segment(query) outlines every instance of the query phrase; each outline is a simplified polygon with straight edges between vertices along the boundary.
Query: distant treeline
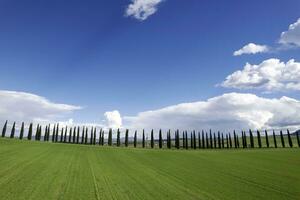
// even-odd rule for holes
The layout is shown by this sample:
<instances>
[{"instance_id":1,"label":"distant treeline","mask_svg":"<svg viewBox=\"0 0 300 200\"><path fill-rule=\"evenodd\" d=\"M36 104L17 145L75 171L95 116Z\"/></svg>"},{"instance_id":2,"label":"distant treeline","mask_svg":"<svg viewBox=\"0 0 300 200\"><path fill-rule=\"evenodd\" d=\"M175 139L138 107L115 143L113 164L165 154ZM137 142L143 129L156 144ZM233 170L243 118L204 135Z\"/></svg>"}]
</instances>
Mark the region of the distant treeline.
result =
<instances>
[{"instance_id":1,"label":"distant treeline","mask_svg":"<svg viewBox=\"0 0 300 200\"><path fill-rule=\"evenodd\" d=\"M134 147L151 148L160 148L192 149L208 149L251 148L267 148L271 147L275 148L282 147L282 148L289 147L300 146L299 130L291 135L289 130L287 130L285 135L281 129L278 136L273 129L272 134L266 131L262 132L258 130L253 133L251 129L247 132L243 131L239 135L236 132L225 134L219 132L215 133L210 130L206 132L202 130L201 132L192 131L188 133L188 131L182 131L176 130L172 135L170 129L166 133L165 139L161 129L158 133L158 138L155 138L153 128L150 133L150 141L144 130L143 130L140 138L138 138L138 133L134 130L133 137L129 137L129 130L125 129L125 133L121 133L119 128L114 135L112 128L108 130L108 136L104 137L105 133L103 129L100 129L97 137L97 129L94 127L90 128L86 127L59 127L59 124L47 125L43 128L42 125L37 124L34 132L33 123L30 123L28 130L25 132L24 121L21 126L18 138L21 140L23 139L59 143L83 144L87 145L114 146L118 147L123 146L127 147L130 145ZM16 123L14 122L10 131L10 136L7 130L7 120L2 129L2 137L6 137L15 138L16 127ZM124 140L120 141L122 137Z\"/></svg>"}]
</instances>

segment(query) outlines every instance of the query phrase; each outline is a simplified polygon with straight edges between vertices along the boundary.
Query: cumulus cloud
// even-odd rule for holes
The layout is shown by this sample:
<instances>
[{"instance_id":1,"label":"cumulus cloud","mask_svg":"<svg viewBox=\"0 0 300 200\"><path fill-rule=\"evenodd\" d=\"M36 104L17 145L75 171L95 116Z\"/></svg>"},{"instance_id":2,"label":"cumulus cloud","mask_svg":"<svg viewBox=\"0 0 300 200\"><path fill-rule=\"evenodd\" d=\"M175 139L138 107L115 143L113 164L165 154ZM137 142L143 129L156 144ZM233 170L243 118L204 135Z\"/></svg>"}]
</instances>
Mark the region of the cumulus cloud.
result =
<instances>
[{"instance_id":1,"label":"cumulus cloud","mask_svg":"<svg viewBox=\"0 0 300 200\"><path fill-rule=\"evenodd\" d=\"M81 107L72 105L54 103L44 97L39 96L34 94L22 92L0 90L0 122L5 120L21 122L21 121L30 122L47 122L60 119L66 116L76 110L82 109Z\"/></svg>"},{"instance_id":2,"label":"cumulus cloud","mask_svg":"<svg viewBox=\"0 0 300 200\"><path fill-rule=\"evenodd\" d=\"M234 56L239 56L245 54L254 54L268 52L269 50L269 49L266 45L262 45L251 43L250 43L246 45L245 46L238 50L233 53Z\"/></svg>"},{"instance_id":3,"label":"cumulus cloud","mask_svg":"<svg viewBox=\"0 0 300 200\"><path fill-rule=\"evenodd\" d=\"M230 93L208 99L207 101L201 101L189 103L184 103L167 107L160 109L138 113L136 116L126 117L123 118L134 128L139 129L145 128L146 129L167 129L194 130L211 129L215 131L231 131L234 129L238 130L252 128L254 129L291 127L296 128L300 126L300 101L288 97L284 97L277 99L271 99L259 97L253 94Z\"/></svg>"},{"instance_id":4,"label":"cumulus cloud","mask_svg":"<svg viewBox=\"0 0 300 200\"><path fill-rule=\"evenodd\" d=\"M288 30L284 32L281 33L281 36L279 40L279 43L285 45L290 45L300 47L300 17L296 22L290 25Z\"/></svg>"},{"instance_id":5,"label":"cumulus cloud","mask_svg":"<svg viewBox=\"0 0 300 200\"><path fill-rule=\"evenodd\" d=\"M120 115L119 111L115 110L113 111L109 111L104 113L105 118L106 126L110 128L120 128L122 126L122 122L121 113Z\"/></svg>"},{"instance_id":6,"label":"cumulus cloud","mask_svg":"<svg viewBox=\"0 0 300 200\"><path fill-rule=\"evenodd\" d=\"M226 77L226 79L221 85L226 88L245 89L261 89L266 91L291 90L300 90L300 63L292 59L285 63L280 61L281 60L273 58L264 61L257 65L252 65L247 63L242 70L239 70Z\"/></svg>"},{"instance_id":7,"label":"cumulus cloud","mask_svg":"<svg viewBox=\"0 0 300 200\"><path fill-rule=\"evenodd\" d=\"M125 16L131 16L141 21L145 20L150 16L154 14L157 10L158 5L164 0L131 0L131 4L128 5L125 12Z\"/></svg>"}]
</instances>

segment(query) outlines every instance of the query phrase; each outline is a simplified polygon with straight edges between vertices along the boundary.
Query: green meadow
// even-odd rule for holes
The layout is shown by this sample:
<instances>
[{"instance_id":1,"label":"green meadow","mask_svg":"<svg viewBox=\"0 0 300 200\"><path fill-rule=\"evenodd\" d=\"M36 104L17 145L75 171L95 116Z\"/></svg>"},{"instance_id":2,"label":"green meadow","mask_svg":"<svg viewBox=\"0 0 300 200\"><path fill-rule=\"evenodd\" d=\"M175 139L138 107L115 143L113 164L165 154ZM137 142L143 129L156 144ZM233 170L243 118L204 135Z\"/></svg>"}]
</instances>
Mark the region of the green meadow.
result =
<instances>
[{"instance_id":1,"label":"green meadow","mask_svg":"<svg viewBox=\"0 0 300 200\"><path fill-rule=\"evenodd\" d=\"M15 139L0 138L0 199L10 200L25 199L119 199L185 199L226 199L230 200L237 199L270 199L274 200L291 199L300 199L300 148L283 148L241 149L203 150L147 149L128 147L113 147L50 143L31 141L22 141Z\"/></svg>"}]
</instances>

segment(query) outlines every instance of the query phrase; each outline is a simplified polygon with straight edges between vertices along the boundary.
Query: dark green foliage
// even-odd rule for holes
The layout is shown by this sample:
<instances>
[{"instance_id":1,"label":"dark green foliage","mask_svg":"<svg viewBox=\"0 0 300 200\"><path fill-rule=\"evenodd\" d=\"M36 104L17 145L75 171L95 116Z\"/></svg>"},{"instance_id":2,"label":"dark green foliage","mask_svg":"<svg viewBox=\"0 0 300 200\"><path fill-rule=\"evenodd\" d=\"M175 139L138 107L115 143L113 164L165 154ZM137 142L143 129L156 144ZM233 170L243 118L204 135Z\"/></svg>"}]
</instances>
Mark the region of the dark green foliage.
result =
<instances>
[{"instance_id":1,"label":"dark green foliage","mask_svg":"<svg viewBox=\"0 0 300 200\"><path fill-rule=\"evenodd\" d=\"M85 126L83 126L81 138L81 144L84 144L85 134Z\"/></svg>"},{"instance_id":2,"label":"dark green foliage","mask_svg":"<svg viewBox=\"0 0 300 200\"><path fill-rule=\"evenodd\" d=\"M289 145L292 149L293 146L292 139L291 138L289 130L287 130L288 139Z\"/></svg>"},{"instance_id":3,"label":"dark green foliage","mask_svg":"<svg viewBox=\"0 0 300 200\"><path fill-rule=\"evenodd\" d=\"M185 133L185 139L186 137L185 142L185 148L188 149L188 141L187 130Z\"/></svg>"},{"instance_id":4,"label":"dark green foliage","mask_svg":"<svg viewBox=\"0 0 300 200\"><path fill-rule=\"evenodd\" d=\"M247 136L245 130L244 133L244 138L245 148L249 147L246 145L248 145L247 142Z\"/></svg>"},{"instance_id":5,"label":"dark green foliage","mask_svg":"<svg viewBox=\"0 0 300 200\"><path fill-rule=\"evenodd\" d=\"M73 128L71 126L69 130L68 143L71 143L72 134L73 130L72 132Z\"/></svg>"},{"instance_id":6,"label":"dark green foliage","mask_svg":"<svg viewBox=\"0 0 300 200\"><path fill-rule=\"evenodd\" d=\"M112 146L112 130L110 127L108 137L108 145L111 146Z\"/></svg>"},{"instance_id":7,"label":"dark green foliage","mask_svg":"<svg viewBox=\"0 0 300 200\"><path fill-rule=\"evenodd\" d=\"M94 144L93 143L93 134L94 128L92 126L90 134L90 145Z\"/></svg>"},{"instance_id":8,"label":"dark green foliage","mask_svg":"<svg viewBox=\"0 0 300 200\"><path fill-rule=\"evenodd\" d=\"M234 134L233 138L234 136L234 144L236 149L237 147L237 142L235 130L234 131L233 135Z\"/></svg>"},{"instance_id":9,"label":"dark green foliage","mask_svg":"<svg viewBox=\"0 0 300 200\"><path fill-rule=\"evenodd\" d=\"M44 141L47 141L47 136L48 138L47 134L48 136L48 126L46 124L45 128Z\"/></svg>"},{"instance_id":10,"label":"dark green foliage","mask_svg":"<svg viewBox=\"0 0 300 200\"><path fill-rule=\"evenodd\" d=\"M103 147L104 143L104 131L103 129L102 134L101 144Z\"/></svg>"},{"instance_id":11,"label":"dark green foliage","mask_svg":"<svg viewBox=\"0 0 300 200\"><path fill-rule=\"evenodd\" d=\"M168 130L167 135L167 148L170 148L170 130ZM176 137L177 132L175 132L175 145L177 149L177 135Z\"/></svg>"},{"instance_id":12,"label":"dark green foliage","mask_svg":"<svg viewBox=\"0 0 300 200\"><path fill-rule=\"evenodd\" d=\"M185 132L183 130L183 148L185 148L185 143L186 145L185 139L186 141L185 136Z\"/></svg>"},{"instance_id":13,"label":"dark green foliage","mask_svg":"<svg viewBox=\"0 0 300 200\"><path fill-rule=\"evenodd\" d=\"M33 124L31 122L28 130L28 132L27 139L30 140L32 139L32 128Z\"/></svg>"},{"instance_id":14,"label":"dark green foliage","mask_svg":"<svg viewBox=\"0 0 300 200\"><path fill-rule=\"evenodd\" d=\"M193 148L193 136L191 131L190 136L190 146L192 150Z\"/></svg>"},{"instance_id":15,"label":"dark green foliage","mask_svg":"<svg viewBox=\"0 0 300 200\"><path fill-rule=\"evenodd\" d=\"M296 134L298 145L299 148L300 146L300 140L299 135L299 131L297 131Z\"/></svg>"},{"instance_id":16,"label":"dark green foliage","mask_svg":"<svg viewBox=\"0 0 300 200\"><path fill-rule=\"evenodd\" d=\"M100 129L99 133L98 144L101 145L102 141L101 143L102 135L102 129Z\"/></svg>"},{"instance_id":17,"label":"dark green foliage","mask_svg":"<svg viewBox=\"0 0 300 200\"><path fill-rule=\"evenodd\" d=\"M55 140L55 124L53 125L52 136L52 142L56 141Z\"/></svg>"},{"instance_id":18,"label":"dark green foliage","mask_svg":"<svg viewBox=\"0 0 300 200\"><path fill-rule=\"evenodd\" d=\"M142 141L142 147L145 148L145 133L143 128L143 134L142 138L143 136Z\"/></svg>"},{"instance_id":19,"label":"dark green foliage","mask_svg":"<svg viewBox=\"0 0 300 200\"><path fill-rule=\"evenodd\" d=\"M217 146L216 142L217 143L216 141L216 136L214 132L213 136L214 146L215 149Z\"/></svg>"},{"instance_id":20,"label":"dark green foliage","mask_svg":"<svg viewBox=\"0 0 300 200\"><path fill-rule=\"evenodd\" d=\"M274 143L274 147L277 148L277 143L275 133L274 129L273 131L273 137Z\"/></svg>"},{"instance_id":21,"label":"dark green foliage","mask_svg":"<svg viewBox=\"0 0 300 200\"><path fill-rule=\"evenodd\" d=\"M120 131L121 130L117 129L117 147L121 146L120 145Z\"/></svg>"},{"instance_id":22,"label":"dark green foliage","mask_svg":"<svg viewBox=\"0 0 300 200\"><path fill-rule=\"evenodd\" d=\"M76 133L76 127L74 127L73 130L73 136L72 143L75 143Z\"/></svg>"},{"instance_id":23,"label":"dark green foliage","mask_svg":"<svg viewBox=\"0 0 300 200\"><path fill-rule=\"evenodd\" d=\"M209 148L208 133L206 131L206 148Z\"/></svg>"},{"instance_id":24,"label":"dark green foliage","mask_svg":"<svg viewBox=\"0 0 300 200\"><path fill-rule=\"evenodd\" d=\"M38 140L39 136L39 125L38 123L36 130L35 136L35 140Z\"/></svg>"},{"instance_id":25,"label":"dark green foliage","mask_svg":"<svg viewBox=\"0 0 300 200\"><path fill-rule=\"evenodd\" d=\"M253 148L254 148L254 141L253 134L251 130L252 129L249 129L250 141L250 147Z\"/></svg>"},{"instance_id":26,"label":"dark green foliage","mask_svg":"<svg viewBox=\"0 0 300 200\"><path fill-rule=\"evenodd\" d=\"M269 148L269 140L267 130L265 130L265 136L267 148Z\"/></svg>"},{"instance_id":27,"label":"dark green foliage","mask_svg":"<svg viewBox=\"0 0 300 200\"><path fill-rule=\"evenodd\" d=\"M22 122L21 128L20 132L19 139L22 140L24 135L24 122Z\"/></svg>"},{"instance_id":28,"label":"dark green foliage","mask_svg":"<svg viewBox=\"0 0 300 200\"><path fill-rule=\"evenodd\" d=\"M205 142L204 131L202 129L202 147L204 150L205 146Z\"/></svg>"},{"instance_id":29,"label":"dark green foliage","mask_svg":"<svg viewBox=\"0 0 300 200\"><path fill-rule=\"evenodd\" d=\"M229 132L229 143L231 149L232 147L232 143L231 134Z\"/></svg>"},{"instance_id":30,"label":"dark green foliage","mask_svg":"<svg viewBox=\"0 0 300 200\"><path fill-rule=\"evenodd\" d=\"M257 130L257 135L258 145L260 149L262 147L261 138L260 132L261 131Z\"/></svg>"},{"instance_id":31,"label":"dark green foliage","mask_svg":"<svg viewBox=\"0 0 300 200\"><path fill-rule=\"evenodd\" d=\"M213 142L211 129L210 131L210 148L213 148Z\"/></svg>"},{"instance_id":32,"label":"dark green foliage","mask_svg":"<svg viewBox=\"0 0 300 200\"><path fill-rule=\"evenodd\" d=\"M218 148L221 148L221 143L220 132L218 130L218 138L217 136L218 142Z\"/></svg>"},{"instance_id":33,"label":"dark green foliage","mask_svg":"<svg viewBox=\"0 0 300 200\"><path fill-rule=\"evenodd\" d=\"M59 129L59 125L58 123L56 129L55 142L59 141L58 140L58 135Z\"/></svg>"},{"instance_id":34,"label":"dark green foliage","mask_svg":"<svg viewBox=\"0 0 300 200\"><path fill-rule=\"evenodd\" d=\"M96 127L94 128L93 141L93 145L96 145Z\"/></svg>"},{"instance_id":35,"label":"dark green foliage","mask_svg":"<svg viewBox=\"0 0 300 200\"><path fill-rule=\"evenodd\" d=\"M160 128L159 133L159 148L162 148L162 132Z\"/></svg>"},{"instance_id":36,"label":"dark green foliage","mask_svg":"<svg viewBox=\"0 0 300 200\"><path fill-rule=\"evenodd\" d=\"M196 134L194 130L193 133L193 148L196 149Z\"/></svg>"},{"instance_id":37,"label":"dark green foliage","mask_svg":"<svg viewBox=\"0 0 300 200\"><path fill-rule=\"evenodd\" d=\"M136 149L137 143L137 131L135 131L134 138L134 146Z\"/></svg>"},{"instance_id":38,"label":"dark green foliage","mask_svg":"<svg viewBox=\"0 0 300 200\"><path fill-rule=\"evenodd\" d=\"M14 138L15 132L15 123L14 121L11 131L10 138Z\"/></svg>"},{"instance_id":39,"label":"dark green foliage","mask_svg":"<svg viewBox=\"0 0 300 200\"><path fill-rule=\"evenodd\" d=\"M240 146L239 139L238 135L236 135L237 147L238 149Z\"/></svg>"},{"instance_id":40,"label":"dark green foliage","mask_svg":"<svg viewBox=\"0 0 300 200\"><path fill-rule=\"evenodd\" d=\"M179 130L177 130L176 133L176 148L179 149L180 149L180 139ZM171 139L170 130L169 133L169 148L171 148Z\"/></svg>"},{"instance_id":41,"label":"dark green foliage","mask_svg":"<svg viewBox=\"0 0 300 200\"><path fill-rule=\"evenodd\" d=\"M7 119L3 127L2 132L2 137L5 137L7 126Z\"/></svg>"},{"instance_id":42,"label":"dark green foliage","mask_svg":"<svg viewBox=\"0 0 300 200\"><path fill-rule=\"evenodd\" d=\"M222 148L224 148L224 136L222 132Z\"/></svg>"},{"instance_id":43,"label":"dark green foliage","mask_svg":"<svg viewBox=\"0 0 300 200\"><path fill-rule=\"evenodd\" d=\"M128 134L129 130L127 129L126 128L125 135L125 147L128 147L128 136L129 132Z\"/></svg>"},{"instance_id":44,"label":"dark green foliage","mask_svg":"<svg viewBox=\"0 0 300 200\"><path fill-rule=\"evenodd\" d=\"M198 134L198 145L199 149L202 148L201 143L202 145L201 140L201 136L199 131Z\"/></svg>"},{"instance_id":45,"label":"dark green foliage","mask_svg":"<svg viewBox=\"0 0 300 200\"><path fill-rule=\"evenodd\" d=\"M80 131L80 127L78 125L77 130L77 135L76 140L76 144L79 144Z\"/></svg>"},{"instance_id":46,"label":"dark green foliage","mask_svg":"<svg viewBox=\"0 0 300 200\"><path fill-rule=\"evenodd\" d=\"M280 131L280 135L281 139L282 147L285 148L285 144L283 134L281 129Z\"/></svg>"},{"instance_id":47,"label":"dark green foliage","mask_svg":"<svg viewBox=\"0 0 300 200\"><path fill-rule=\"evenodd\" d=\"M64 128L62 126L60 138L60 142L63 142L64 130Z\"/></svg>"},{"instance_id":48,"label":"dark green foliage","mask_svg":"<svg viewBox=\"0 0 300 200\"><path fill-rule=\"evenodd\" d=\"M227 133L226 136L226 143L227 143L226 147L229 148L229 141Z\"/></svg>"},{"instance_id":49,"label":"dark green foliage","mask_svg":"<svg viewBox=\"0 0 300 200\"><path fill-rule=\"evenodd\" d=\"M88 127L86 127L85 131L84 144L87 145L88 141ZM70 132L69 139L71 137L72 129L72 127ZM69 140L70 142L70 139Z\"/></svg>"},{"instance_id":50,"label":"dark green foliage","mask_svg":"<svg viewBox=\"0 0 300 200\"><path fill-rule=\"evenodd\" d=\"M153 128L151 131L151 148L154 148L154 141Z\"/></svg>"}]
</instances>

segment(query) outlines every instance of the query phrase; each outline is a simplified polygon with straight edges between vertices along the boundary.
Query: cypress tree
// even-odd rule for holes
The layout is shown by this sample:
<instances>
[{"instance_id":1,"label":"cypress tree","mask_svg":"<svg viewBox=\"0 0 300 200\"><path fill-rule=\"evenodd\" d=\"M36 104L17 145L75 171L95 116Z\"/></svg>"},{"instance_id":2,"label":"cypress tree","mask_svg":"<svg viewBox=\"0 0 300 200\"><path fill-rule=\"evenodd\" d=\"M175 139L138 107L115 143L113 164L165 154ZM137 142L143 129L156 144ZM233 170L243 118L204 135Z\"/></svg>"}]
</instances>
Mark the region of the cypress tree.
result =
<instances>
[{"instance_id":1,"label":"cypress tree","mask_svg":"<svg viewBox=\"0 0 300 200\"><path fill-rule=\"evenodd\" d=\"M206 148L209 148L208 133L206 131Z\"/></svg>"},{"instance_id":2,"label":"cypress tree","mask_svg":"<svg viewBox=\"0 0 300 200\"><path fill-rule=\"evenodd\" d=\"M63 136L64 134L63 139L63 143L66 143L67 141L67 137L68 127L66 126L64 130Z\"/></svg>"},{"instance_id":3,"label":"cypress tree","mask_svg":"<svg viewBox=\"0 0 300 200\"><path fill-rule=\"evenodd\" d=\"M35 140L39 140L39 125L38 123L36 130L35 136Z\"/></svg>"},{"instance_id":4,"label":"cypress tree","mask_svg":"<svg viewBox=\"0 0 300 200\"><path fill-rule=\"evenodd\" d=\"M11 132L10 138L14 138L15 132L15 122L14 122L12 127Z\"/></svg>"},{"instance_id":5,"label":"cypress tree","mask_svg":"<svg viewBox=\"0 0 300 200\"><path fill-rule=\"evenodd\" d=\"M267 130L265 130L265 135L267 148L269 148L269 142Z\"/></svg>"},{"instance_id":6,"label":"cypress tree","mask_svg":"<svg viewBox=\"0 0 300 200\"><path fill-rule=\"evenodd\" d=\"M229 144L228 135L226 133L226 143L227 143L226 147L229 148Z\"/></svg>"},{"instance_id":7,"label":"cypress tree","mask_svg":"<svg viewBox=\"0 0 300 200\"><path fill-rule=\"evenodd\" d=\"M251 148L254 148L254 141L253 134L250 128L249 130L250 140L250 144Z\"/></svg>"},{"instance_id":8,"label":"cypress tree","mask_svg":"<svg viewBox=\"0 0 300 200\"><path fill-rule=\"evenodd\" d=\"M179 130L177 130L177 136L176 134L177 138L177 149L180 149L180 139ZM171 147L171 137L169 134L169 136L170 140L169 138L170 142L170 149Z\"/></svg>"},{"instance_id":9,"label":"cypress tree","mask_svg":"<svg viewBox=\"0 0 300 200\"><path fill-rule=\"evenodd\" d=\"M22 122L22 124L20 132L19 139L22 140L23 139L24 131L24 122Z\"/></svg>"},{"instance_id":10,"label":"cypress tree","mask_svg":"<svg viewBox=\"0 0 300 200\"><path fill-rule=\"evenodd\" d=\"M261 137L260 132L261 131L257 130L257 133L258 145L260 149L262 146L261 141Z\"/></svg>"},{"instance_id":11,"label":"cypress tree","mask_svg":"<svg viewBox=\"0 0 300 200\"><path fill-rule=\"evenodd\" d=\"M274 147L277 148L277 144L275 132L273 129L273 137L274 143Z\"/></svg>"},{"instance_id":12,"label":"cypress tree","mask_svg":"<svg viewBox=\"0 0 300 200\"><path fill-rule=\"evenodd\" d=\"M160 128L159 133L159 148L162 148L162 133Z\"/></svg>"},{"instance_id":13,"label":"cypress tree","mask_svg":"<svg viewBox=\"0 0 300 200\"><path fill-rule=\"evenodd\" d=\"M48 126L46 124L45 130L44 141L48 141Z\"/></svg>"},{"instance_id":14,"label":"cypress tree","mask_svg":"<svg viewBox=\"0 0 300 200\"><path fill-rule=\"evenodd\" d=\"M154 148L154 141L153 128L151 131L151 148Z\"/></svg>"},{"instance_id":15,"label":"cypress tree","mask_svg":"<svg viewBox=\"0 0 300 200\"><path fill-rule=\"evenodd\" d=\"M64 130L64 128L62 126L60 138L60 142L63 142Z\"/></svg>"},{"instance_id":16,"label":"cypress tree","mask_svg":"<svg viewBox=\"0 0 300 200\"><path fill-rule=\"evenodd\" d=\"M193 149L193 136L191 131L190 136L190 141L191 149Z\"/></svg>"},{"instance_id":17,"label":"cypress tree","mask_svg":"<svg viewBox=\"0 0 300 200\"><path fill-rule=\"evenodd\" d=\"M299 148L300 146L300 140L299 135L299 131L297 131L296 134L298 145Z\"/></svg>"},{"instance_id":18,"label":"cypress tree","mask_svg":"<svg viewBox=\"0 0 300 200\"><path fill-rule=\"evenodd\" d=\"M237 147L237 143L235 129L233 135L234 133L234 143L236 149Z\"/></svg>"},{"instance_id":19,"label":"cypress tree","mask_svg":"<svg viewBox=\"0 0 300 200\"><path fill-rule=\"evenodd\" d=\"M142 143L142 147L145 148L145 133L143 128L143 134Z\"/></svg>"},{"instance_id":20,"label":"cypress tree","mask_svg":"<svg viewBox=\"0 0 300 200\"><path fill-rule=\"evenodd\" d=\"M289 130L287 129L288 140L290 148L294 147L293 146L292 140L290 134Z\"/></svg>"},{"instance_id":21,"label":"cypress tree","mask_svg":"<svg viewBox=\"0 0 300 200\"><path fill-rule=\"evenodd\" d=\"M100 129L99 133L98 144L101 145L101 141L102 137L101 134L102 136L102 129Z\"/></svg>"},{"instance_id":22,"label":"cypress tree","mask_svg":"<svg viewBox=\"0 0 300 200\"><path fill-rule=\"evenodd\" d=\"M205 149L205 144L204 131L202 129L202 148Z\"/></svg>"},{"instance_id":23,"label":"cypress tree","mask_svg":"<svg viewBox=\"0 0 300 200\"><path fill-rule=\"evenodd\" d=\"M187 150L188 148L188 141L187 130L185 133L185 139L186 137L185 141L186 143L185 146Z\"/></svg>"},{"instance_id":24,"label":"cypress tree","mask_svg":"<svg viewBox=\"0 0 300 200\"><path fill-rule=\"evenodd\" d=\"M85 132L84 144L87 145L88 141L88 127L86 127Z\"/></svg>"},{"instance_id":25,"label":"cypress tree","mask_svg":"<svg viewBox=\"0 0 300 200\"><path fill-rule=\"evenodd\" d=\"M73 127L73 136L72 143L75 143L76 137L76 127L77 126Z\"/></svg>"},{"instance_id":26,"label":"cypress tree","mask_svg":"<svg viewBox=\"0 0 300 200\"><path fill-rule=\"evenodd\" d=\"M56 129L55 142L59 141L58 140L58 135L59 129L59 125L58 123Z\"/></svg>"},{"instance_id":27,"label":"cypress tree","mask_svg":"<svg viewBox=\"0 0 300 200\"><path fill-rule=\"evenodd\" d=\"M217 136L218 140L218 147L220 150L221 146L221 143L220 132L218 130L218 138Z\"/></svg>"},{"instance_id":28,"label":"cypress tree","mask_svg":"<svg viewBox=\"0 0 300 200\"><path fill-rule=\"evenodd\" d=\"M2 137L5 137L7 126L7 119L3 127L2 132Z\"/></svg>"},{"instance_id":29,"label":"cypress tree","mask_svg":"<svg viewBox=\"0 0 300 200\"><path fill-rule=\"evenodd\" d=\"M83 126L81 137L81 144L84 144L85 134L85 126Z\"/></svg>"},{"instance_id":30,"label":"cypress tree","mask_svg":"<svg viewBox=\"0 0 300 200\"><path fill-rule=\"evenodd\" d=\"M245 147L246 149L248 144L247 143L247 136L245 130L244 133L244 137Z\"/></svg>"},{"instance_id":31,"label":"cypress tree","mask_svg":"<svg viewBox=\"0 0 300 200\"><path fill-rule=\"evenodd\" d=\"M222 132L222 148L224 148L224 137Z\"/></svg>"},{"instance_id":32,"label":"cypress tree","mask_svg":"<svg viewBox=\"0 0 300 200\"><path fill-rule=\"evenodd\" d=\"M93 143L93 135L94 127L91 128L90 137L90 145L94 144Z\"/></svg>"},{"instance_id":33,"label":"cypress tree","mask_svg":"<svg viewBox=\"0 0 300 200\"><path fill-rule=\"evenodd\" d=\"M129 130L127 129L126 128L125 137L125 147L128 147L128 134Z\"/></svg>"},{"instance_id":34,"label":"cypress tree","mask_svg":"<svg viewBox=\"0 0 300 200\"><path fill-rule=\"evenodd\" d=\"M282 147L285 148L285 144L283 134L281 129L280 131L280 135L281 139Z\"/></svg>"},{"instance_id":35,"label":"cypress tree","mask_svg":"<svg viewBox=\"0 0 300 200\"><path fill-rule=\"evenodd\" d=\"M71 141L73 129L71 126L69 130L68 143L71 143Z\"/></svg>"},{"instance_id":36,"label":"cypress tree","mask_svg":"<svg viewBox=\"0 0 300 200\"><path fill-rule=\"evenodd\" d=\"M93 141L93 145L96 145L96 127L94 128Z\"/></svg>"},{"instance_id":37,"label":"cypress tree","mask_svg":"<svg viewBox=\"0 0 300 200\"><path fill-rule=\"evenodd\" d=\"M120 145L120 131L118 127L117 132L117 147L121 146Z\"/></svg>"},{"instance_id":38,"label":"cypress tree","mask_svg":"<svg viewBox=\"0 0 300 200\"><path fill-rule=\"evenodd\" d=\"M169 131L171 130L168 130L167 135L167 147L169 150L170 143L169 138L170 140L169 135ZM175 145L177 148L177 141L176 134L177 134L175 131Z\"/></svg>"},{"instance_id":39,"label":"cypress tree","mask_svg":"<svg viewBox=\"0 0 300 200\"><path fill-rule=\"evenodd\" d=\"M80 131L80 127L78 125L77 130L77 135L76 140L76 144L79 144Z\"/></svg>"},{"instance_id":40,"label":"cypress tree","mask_svg":"<svg viewBox=\"0 0 300 200\"><path fill-rule=\"evenodd\" d=\"M185 133L184 130L182 134L183 136L183 147L185 150L185 143L186 145L185 138Z\"/></svg>"},{"instance_id":41,"label":"cypress tree","mask_svg":"<svg viewBox=\"0 0 300 200\"><path fill-rule=\"evenodd\" d=\"M213 148L213 142L211 129L210 131L210 148Z\"/></svg>"},{"instance_id":42,"label":"cypress tree","mask_svg":"<svg viewBox=\"0 0 300 200\"><path fill-rule=\"evenodd\" d=\"M28 130L28 132L27 139L30 140L32 139L32 128L33 124L31 122Z\"/></svg>"},{"instance_id":43,"label":"cypress tree","mask_svg":"<svg viewBox=\"0 0 300 200\"><path fill-rule=\"evenodd\" d=\"M55 140L55 124L53 125L52 136L52 142L56 141Z\"/></svg>"},{"instance_id":44,"label":"cypress tree","mask_svg":"<svg viewBox=\"0 0 300 200\"><path fill-rule=\"evenodd\" d=\"M239 139L238 135L236 135L237 146L239 149L240 146Z\"/></svg>"},{"instance_id":45,"label":"cypress tree","mask_svg":"<svg viewBox=\"0 0 300 200\"><path fill-rule=\"evenodd\" d=\"M216 142L216 136L214 132L213 136L214 142L214 147L215 149L217 145Z\"/></svg>"},{"instance_id":46,"label":"cypress tree","mask_svg":"<svg viewBox=\"0 0 300 200\"><path fill-rule=\"evenodd\" d=\"M198 134L198 146L200 150L202 148L201 143L201 136L199 131Z\"/></svg>"},{"instance_id":47,"label":"cypress tree","mask_svg":"<svg viewBox=\"0 0 300 200\"><path fill-rule=\"evenodd\" d=\"M111 146L112 146L112 130L110 127L108 137L108 145ZM126 142L126 135L125 137L125 144Z\"/></svg>"},{"instance_id":48,"label":"cypress tree","mask_svg":"<svg viewBox=\"0 0 300 200\"><path fill-rule=\"evenodd\" d=\"M134 146L136 149L137 143L137 131L135 131L134 138Z\"/></svg>"},{"instance_id":49,"label":"cypress tree","mask_svg":"<svg viewBox=\"0 0 300 200\"><path fill-rule=\"evenodd\" d=\"M232 143L231 134L229 132L229 140L230 148L232 148Z\"/></svg>"},{"instance_id":50,"label":"cypress tree","mask_svg":"<svg viewBox=\"0 0 300 200\"><path fill-rule=\"evenodd\" d=\"M193 146L195 150L196 148L196 134L194 129L193 134Z\"/></svg>"}]
</instances>

